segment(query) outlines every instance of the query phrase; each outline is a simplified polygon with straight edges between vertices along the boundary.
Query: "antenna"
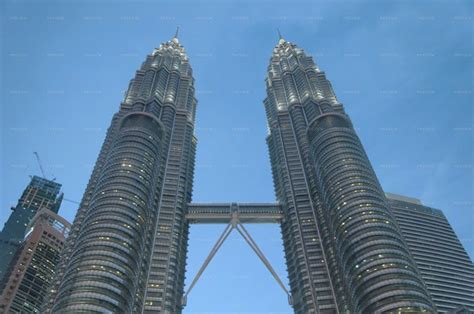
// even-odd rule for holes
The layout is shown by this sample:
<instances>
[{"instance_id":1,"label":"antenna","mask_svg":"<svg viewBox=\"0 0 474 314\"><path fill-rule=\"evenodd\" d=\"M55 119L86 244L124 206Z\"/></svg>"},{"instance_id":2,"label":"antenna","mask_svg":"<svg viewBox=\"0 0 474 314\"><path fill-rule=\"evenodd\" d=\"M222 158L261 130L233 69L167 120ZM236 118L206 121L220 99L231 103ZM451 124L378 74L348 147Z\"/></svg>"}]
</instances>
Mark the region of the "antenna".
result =
<instances>
[{"instance_id":1,"label":"antenna","mask_svg":"<svg viewBox=\"0 0 474 314\"><path fill-rule=\"evenodd\" d=\"M277 32L278 32L279 39L283 39L283 37L282 36L279 28L277 28Z\"/></svg>"}]
</instances>

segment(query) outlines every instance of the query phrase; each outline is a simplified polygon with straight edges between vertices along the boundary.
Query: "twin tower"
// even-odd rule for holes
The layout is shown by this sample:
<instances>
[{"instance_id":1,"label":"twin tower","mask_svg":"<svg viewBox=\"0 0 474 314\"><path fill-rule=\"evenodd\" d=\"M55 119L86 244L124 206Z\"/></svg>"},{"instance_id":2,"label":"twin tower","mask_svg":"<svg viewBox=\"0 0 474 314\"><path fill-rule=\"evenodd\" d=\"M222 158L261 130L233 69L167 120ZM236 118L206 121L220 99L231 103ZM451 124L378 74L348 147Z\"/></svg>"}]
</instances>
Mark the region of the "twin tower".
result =
<instances>
[{"instance_id":1,"label":"twin tower","mask_svg":"<svg viewBox=\"0 0 474 314\"><path fill-rule=\"evenodd\" d=\"M267 138L277 199L281 217L276 218L281 225L290 286L291 302L295 313L433 312L434 307L363 147L342 105L338 101L326 76L303 50L281 37L271 57L266 80L267 97L264 102L269 130ZM154 50L146 59L132 80L118 112L114 115L77 214L45 306L45 312L180 313L183 307L185 269L190 217L200 207L191 203L196 145L194 133L196 100L191 66L184 49L176 37ZM272 214L262 206L248 213ZM239 211L235 203L228 214L233 215Z\"/></svg>"}]
</instances>

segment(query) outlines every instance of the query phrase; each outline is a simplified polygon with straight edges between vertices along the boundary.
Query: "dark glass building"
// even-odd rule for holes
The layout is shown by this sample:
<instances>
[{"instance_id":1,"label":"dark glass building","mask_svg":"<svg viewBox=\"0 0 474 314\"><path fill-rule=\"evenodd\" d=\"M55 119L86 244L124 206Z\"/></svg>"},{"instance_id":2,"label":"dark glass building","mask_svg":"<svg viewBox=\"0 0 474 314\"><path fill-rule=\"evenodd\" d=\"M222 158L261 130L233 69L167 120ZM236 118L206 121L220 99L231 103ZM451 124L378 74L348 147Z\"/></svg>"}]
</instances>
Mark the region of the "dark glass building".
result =
<instances>
[{"instance_id":1,"label":"dark glass building","mask_svg":"<svg viewBox=\"0 0 474 314\"><path fill-rule=\"evenodd\" d=\"M193 134L196 106L191 65L185 52L175 36L149 54L131 82L118 112L114 115L94 169L74 221L55 280L45 307L46 312L76 312L175 313L181 310L181 297L183 293L185 262L188 234L188 224L185 218L185 206L191 199L196 139Z\"/></svg>"},{"instance_id":2,"label":"dark glass building","mask_svg":"<svg viewBox=\"0 0 474 314\"><path fill-rule=\"evenodd\" d=\"M29 230L16 253L5 277L1 284L0 305L0 313L40 313L42 303L48 292L48 288L52 281L55 272L55 268L58 263L61 251L70 228L70 224L64 219L48 209L44 208L39 210L29 225Z\"/></svg>"},{"instance_id":3,"label":"dark glass building","mask_svg":"<svg viewBox=\"0 0 474 314\"><path fill-rule=\"evenodd\" d=\"M5 224L0 236L0 281L4 276L10 264L13 257L24 239L27 226L39 210L45 208L57 214L63 197L60 193L61 184L44 178L33 176L30 182L24 191L17 204L16 207L11 207L13 211Z\"/></svg>"},{"instance_id":4,"label":"dark glass building","mask_svg":"<svg viewBox=\"0 0 474 314\"><path fill-rule=\"evenodd\" d=\"M388 201L416 263L439 313L463 313L474 312L474 265L456 235L442 211L423 205L420 200L387 193Z\"/></svg>"},{"instance_id":5,"label":"dark glass building","mask_svg":"<svg viewBox=\"0 0 474 314\"><path fill-rule=\"evenodd\" d=\"M343 312L358 313L401 312L405 311L420 312L433 310L433 305L388 204L385 196L363 147L342 104L338 101L325 74L301 48L281 38L271 57L266 81L267 97L264 102L269 130L267 141L269 147L277 199L282 206L285 218L282 224L282 231L295 313L332 313Z\"/></svg>"}]
</instances>

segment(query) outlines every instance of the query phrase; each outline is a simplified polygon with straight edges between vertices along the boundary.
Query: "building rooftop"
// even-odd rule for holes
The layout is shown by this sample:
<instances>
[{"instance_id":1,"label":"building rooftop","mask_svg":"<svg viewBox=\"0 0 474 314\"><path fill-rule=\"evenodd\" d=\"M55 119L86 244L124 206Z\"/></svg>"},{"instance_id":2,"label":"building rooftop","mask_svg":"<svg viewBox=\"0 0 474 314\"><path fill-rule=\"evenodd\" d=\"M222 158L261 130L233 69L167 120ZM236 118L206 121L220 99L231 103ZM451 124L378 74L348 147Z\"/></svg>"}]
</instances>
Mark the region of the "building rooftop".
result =
<instances>
[{"instance_id":1,"label":"building rooftop","mask_svg":"<svg viewBox=\"0 0 474 314\"><path fill-rule=\"evenodd\" d=\"M392 193L385 193L386 197L390 199L395 200L411 203L418 205L423 205L421 201L421 200L414 198L401 195Z\"/></svg>"}]
</instances>

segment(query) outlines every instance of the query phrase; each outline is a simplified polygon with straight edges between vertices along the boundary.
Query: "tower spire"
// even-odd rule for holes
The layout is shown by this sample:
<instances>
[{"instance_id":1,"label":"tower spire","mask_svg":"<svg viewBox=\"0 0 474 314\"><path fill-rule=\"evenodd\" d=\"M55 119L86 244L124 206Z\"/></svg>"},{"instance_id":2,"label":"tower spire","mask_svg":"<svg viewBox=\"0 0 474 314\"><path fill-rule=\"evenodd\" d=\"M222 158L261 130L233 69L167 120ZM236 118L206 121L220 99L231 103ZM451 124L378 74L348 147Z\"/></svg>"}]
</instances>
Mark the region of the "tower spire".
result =
<instances>
[{"instance_id":1,"label":"tower spire","mask_svg":"<svg viewBox=\"0 0 474 314\"><path fill-rule=\"evenodd\" d=\"M179 32L179 26L177 26L176 29L175 33L171 41L175 43L175 44L179 44L178 36Z\"/></svg>"},{"instance_id":2,"label":"tower spire","mask_svg":"<svg viewBox=\"0 0 474 314\"><path fill-rule=\"evenodd\" d=\"M178 27L177 25L175 34L173 38L177 38L176 39L178 38L179 30L179 25Z\"/></svg>"},{"instance_id":3,"label":"tower spire","mask_svg":"<svg viewBox=\"0 0 474 314\"><path fill-rule=\"evenodd\" d=\"M278 44L280 45L284 43L285 41L285 40L282 35L279 28L277 28L278 36L279 36L279 40Z\"/></svg>"}]
</instances>

